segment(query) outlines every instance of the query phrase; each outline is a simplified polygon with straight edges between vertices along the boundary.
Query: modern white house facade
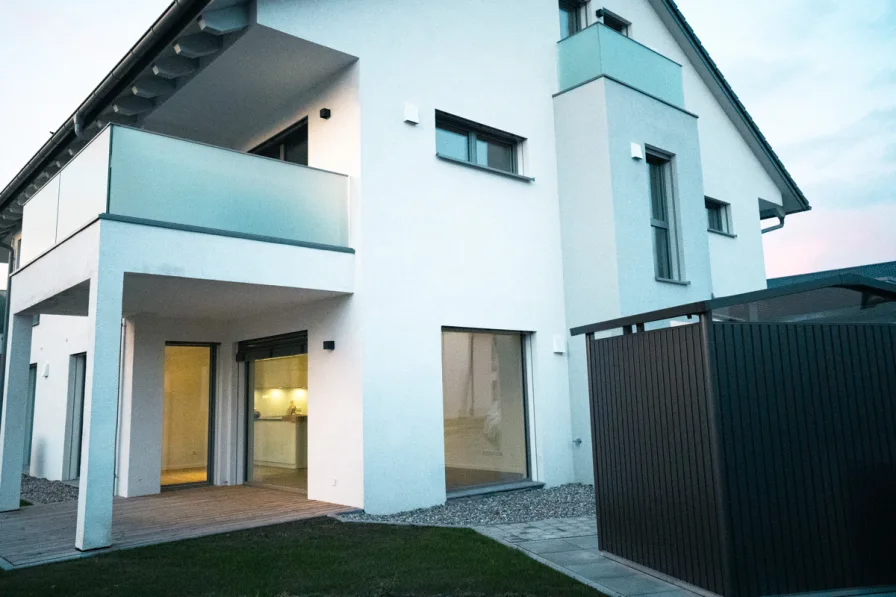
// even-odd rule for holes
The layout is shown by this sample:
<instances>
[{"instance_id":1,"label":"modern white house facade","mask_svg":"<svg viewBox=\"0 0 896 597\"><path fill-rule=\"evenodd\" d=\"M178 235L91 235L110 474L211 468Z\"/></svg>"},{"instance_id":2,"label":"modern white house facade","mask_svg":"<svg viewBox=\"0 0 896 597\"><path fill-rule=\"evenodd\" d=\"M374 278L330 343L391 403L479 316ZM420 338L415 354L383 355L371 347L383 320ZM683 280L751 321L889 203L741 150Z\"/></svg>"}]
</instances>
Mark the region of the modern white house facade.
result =
<instances>
[{"instance_id":1,"label":"modern white house facade","mask_svg":"<svg viewBox=\"0 0 896 597\"><path fill-rule=\"evenodd\" d=\"M140 496L183 484L264 484L380 514L430 506L472 491L593 481L584 345L567 340L570 326L765 287L760 220L806 210L808 204L670 0L375 2L284 0L176 1L0 195L0 228L16 259L9 283L4 393L0 418L0 511L18 508L21 472L52 479L79 479L78 549L109 546L113 496Z\"/></svg>"}]
</instances>

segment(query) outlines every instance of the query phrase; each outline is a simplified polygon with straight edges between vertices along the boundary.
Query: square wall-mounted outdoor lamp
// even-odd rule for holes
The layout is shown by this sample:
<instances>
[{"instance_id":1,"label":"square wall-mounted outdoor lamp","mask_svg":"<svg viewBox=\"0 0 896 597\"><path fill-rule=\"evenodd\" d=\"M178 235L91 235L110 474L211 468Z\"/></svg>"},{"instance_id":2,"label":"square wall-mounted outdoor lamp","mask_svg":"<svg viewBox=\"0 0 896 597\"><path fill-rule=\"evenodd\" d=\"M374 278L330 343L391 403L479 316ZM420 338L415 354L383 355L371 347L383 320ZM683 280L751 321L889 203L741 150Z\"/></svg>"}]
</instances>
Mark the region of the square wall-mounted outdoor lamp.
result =
<instances>
[{"instance_id":1,"label":"square wall-mounted outdoor lamp","mask_svg":"<svg viewBox=\"0 0 896 597\"><path fill-rule=\"evenodd\" d=\"M329 341L324 341L323 344L323 349L326 350L331 351L335 350L335 341L331 340Z\"/></svg>"}]
</instances>

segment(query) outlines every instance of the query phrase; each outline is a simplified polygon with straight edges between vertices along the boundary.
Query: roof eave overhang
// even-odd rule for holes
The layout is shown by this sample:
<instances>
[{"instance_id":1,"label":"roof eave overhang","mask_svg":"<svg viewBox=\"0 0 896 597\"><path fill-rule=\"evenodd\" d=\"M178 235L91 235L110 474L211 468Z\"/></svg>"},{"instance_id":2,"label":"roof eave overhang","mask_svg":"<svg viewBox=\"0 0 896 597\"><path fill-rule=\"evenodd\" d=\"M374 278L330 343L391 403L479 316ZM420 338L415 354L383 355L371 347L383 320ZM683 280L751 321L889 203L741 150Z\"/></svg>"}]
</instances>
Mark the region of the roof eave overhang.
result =
<instances>
[{"instance_id":1,"label":"roof eave overhang","mask_svg":"<svg viewBox=\"0 0 896 597\"><path fill-rule=\"evenodd\" d=\"M4 210L52 161L58 159L60 153L76 139L75 123L77 118L79 123L89 123L108 107L133 79L155 59L213 0L174 0L165 11L69 117L55 131L41 148L0 192L0 211Z\"/></svg>"},{"instance_id":2,"label":"roof eave overhang","mask_svg":"<svg viewBox=\"0 0 896 597\"><path fill-rule=\"evenodd\" d=\"M783 205L786 215L811 210L810 204L775 152L700 41L673 0L648 0L697 70L701 77L782 193Z\"/></svg>"}]
</instances>

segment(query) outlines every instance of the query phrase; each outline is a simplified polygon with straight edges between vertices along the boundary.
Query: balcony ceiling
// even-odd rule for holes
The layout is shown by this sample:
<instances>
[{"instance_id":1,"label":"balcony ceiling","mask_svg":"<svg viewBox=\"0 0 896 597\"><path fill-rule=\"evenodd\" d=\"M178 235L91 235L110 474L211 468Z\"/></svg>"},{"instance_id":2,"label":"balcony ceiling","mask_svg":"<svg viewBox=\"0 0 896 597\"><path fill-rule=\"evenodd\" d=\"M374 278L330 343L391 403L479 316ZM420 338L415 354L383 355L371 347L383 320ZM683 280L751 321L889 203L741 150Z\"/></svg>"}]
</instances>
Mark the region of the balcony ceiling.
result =
<instances>
[{"instance_id":1,"label":"balcony ceiling","mask_svg":"<svg viewBox=\"0 0 896 597\"><path fill-rule=\"evenodd\" d=\"M338 292L206 280L137 274L126 274L123 297L123 315L128 317L139 314L147 314L178 319L235 320L250 316L279 312L320 300L341 296Z\"/></svg>"},{"instance_id":2,"label":"balcony ceiling","mask_svg":"<svg viewBox=\"0 0 896 597\"><path fill-rule=\"evenodd\" d=\"M144 314L176 319L194 319L224 321L232 321L268 313L278 313L317 301L346 295L338 292L285 287L139 274L125 274L123 294L122 315L128 317ZM85 281L63 291L23 312L27 314L38 313L50 315L88 316L90 282Z\"/></svg>"},{"instance_id":3,"label":"balcony ceiling","mask_svg":"<svg viewBox=\"0 0 896 597\"><path fill-rule=\"evenodd\" d=\"M260 25L252 25L229 47L142 120L142 127L149 130L229 148L244 150L273 125L295 113L305 96L316 86L354 61L354 57Z\"/></svg>"}]
</instances>

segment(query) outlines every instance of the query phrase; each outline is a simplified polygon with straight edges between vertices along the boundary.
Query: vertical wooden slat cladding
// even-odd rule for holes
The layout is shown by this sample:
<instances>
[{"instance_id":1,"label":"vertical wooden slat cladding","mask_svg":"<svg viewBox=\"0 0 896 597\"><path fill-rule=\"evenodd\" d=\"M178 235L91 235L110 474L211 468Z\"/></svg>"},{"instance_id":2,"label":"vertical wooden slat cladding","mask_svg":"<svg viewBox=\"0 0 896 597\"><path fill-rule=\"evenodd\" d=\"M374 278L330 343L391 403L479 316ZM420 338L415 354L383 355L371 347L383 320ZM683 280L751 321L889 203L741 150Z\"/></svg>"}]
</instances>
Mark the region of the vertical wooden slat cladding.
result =
<instances>
[{"instance_id":1,"label":"vertical wooden slat cladding","mask_svg":"<svg viewBox=\"0 0 896 597\"><path fill-rule=\"evenodd\" d=\"M730 500L734 574L739 596L757 596L865 586L896 584L896 325L833 324L719 323L713 325L714 373L721 425L721 439L727 494Z\"/></svg>"},{"instance_id":2,"label":"vertical wooden slat cladding","mask_svg":"<svg viewBox=\"0 0 896 597\"><path fill-rule=\"evenodd\" d=\"M713 453L708 423L714 414L705 387L706 372L700 326L691 325L590 341L591 411L595 451L595 472L599 538L601 549L717 593L723 593L722 557L717 496L715 492Z\"/></svg>"},{"instance_id":3,"label":"vertical wooden slat cladding","mask_svg":"<svg viewBox=\"0 0 896 597\"><path fill-rule=\"evenodd\" d=\"M785 323L715 323L663 329L588 341L591 410L600 548L726 597L747 597L896 584L896 325Z\"/></svg>"}]
</instances>

